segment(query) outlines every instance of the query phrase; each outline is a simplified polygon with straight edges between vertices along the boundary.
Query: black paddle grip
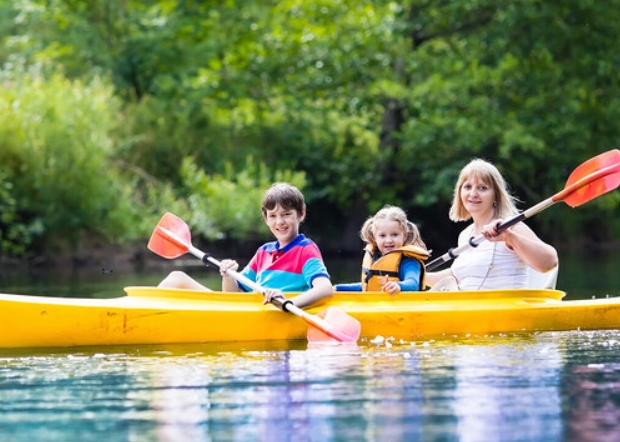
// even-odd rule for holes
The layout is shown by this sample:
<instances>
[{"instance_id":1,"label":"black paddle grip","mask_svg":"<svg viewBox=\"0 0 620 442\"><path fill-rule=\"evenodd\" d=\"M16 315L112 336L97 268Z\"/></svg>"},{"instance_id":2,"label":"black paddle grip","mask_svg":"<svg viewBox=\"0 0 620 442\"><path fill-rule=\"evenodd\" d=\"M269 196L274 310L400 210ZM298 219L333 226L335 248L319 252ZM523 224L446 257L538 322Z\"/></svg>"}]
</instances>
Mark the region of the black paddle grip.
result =
<instances>
[{"instance_id":1,"label":"black paddle grip","mask_svg":"<svg viewBox=\"0 0 620 442\"><path fill-rule=\"evenodd\" d=\"M205 253L201 259L204 264L208 266L210 265L214 265L210 262L210 258L213 256L208 253ZM219 269L219 266L215 266L218 267Z\"/></svg>"},{"instance_id":2,"label":"black paddle grip","mask_svg":"<svg viewBox=\"0 0 620 442\"><path fill-rule=\"evenodd\" d=\"M271 303L285 312L288 312L287 305L291 304L293 306L293 302L283 297L274 297L276 298L272 298Z\"/></svg>"}]
</instances>

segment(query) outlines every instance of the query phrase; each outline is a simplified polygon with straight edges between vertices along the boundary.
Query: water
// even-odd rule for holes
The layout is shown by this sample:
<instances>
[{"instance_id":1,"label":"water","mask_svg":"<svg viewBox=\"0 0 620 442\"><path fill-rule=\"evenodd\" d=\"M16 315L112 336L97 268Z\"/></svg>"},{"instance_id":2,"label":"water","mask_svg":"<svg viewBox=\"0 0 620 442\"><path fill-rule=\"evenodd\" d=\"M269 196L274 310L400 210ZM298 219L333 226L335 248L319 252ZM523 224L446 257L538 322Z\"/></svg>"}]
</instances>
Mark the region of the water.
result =
<instances>
[{"instance_id":1,"label":"water","mask_svg":"<svg viewBox=\"0 0 620 442\"><path fill-rule=\"evenodd\" d=\"M499 336L453 341L362 343L357 347L306 348L307 344L286 343L167 346L31 351L5 351L0 354L0 433L4 441L96 441L104 435L107 441L339 441L419 441L560 441L615 440L620 431L620 365L618 361L619 331L547 333L527 336Z\"/></svg>"},{"instance_id":2,"label":"water","mask_svg":"<svg viewBox=\"0 0 620 442\"><path fill-rule=\"evenodd\" d=\"M620 330L480 336L459 339L408 341L362 340L355 346L309 347L307 342L212 343L199 345L181 345L0 350L0 440L12 442L33 441L138 441L505 441L616 441L620 432ZM123 285L155 285L169 268L138 273L116 268L64 275L44 272L25 275L2 275L2 292L51 295L112 297L121 295ZM620 289L614 255L604 261L563 259L558 286L576 298L619 296ZM216 289L219 282L216 271L193 267L188 270L198 276L209 276L207 283ZM355 277L353 271L333 278L338 282ZM357 264L334 267L358 271Z\"/></svg>"}]
</instances>

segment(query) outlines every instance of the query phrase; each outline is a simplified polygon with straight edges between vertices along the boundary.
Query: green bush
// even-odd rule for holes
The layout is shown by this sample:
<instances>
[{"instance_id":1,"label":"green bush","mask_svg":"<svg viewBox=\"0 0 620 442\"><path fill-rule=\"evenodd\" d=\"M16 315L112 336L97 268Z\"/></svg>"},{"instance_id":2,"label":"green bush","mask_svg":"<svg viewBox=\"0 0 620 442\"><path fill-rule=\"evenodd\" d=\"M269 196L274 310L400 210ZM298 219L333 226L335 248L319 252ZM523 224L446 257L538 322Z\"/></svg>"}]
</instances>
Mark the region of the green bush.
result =
<instances>
[{"instance_id":1,"label":"green bush","mask_svg":"<svg viewBox=\"0 0 620 442\"><path fill-rule=\"evenodd\" d=\"M189 208L188 219L195 233L212 240L229 239L243 240L269 237L269 232L261 216L261 202L264 192L274 181L287 181L302 190L305 184L305 174L301 172L282 171L270 172L264 164L255 162L252 157L248 157L242 169L237 172L231 164L227 164L225 174L208 175L196 166L192 158L187 158L183 161L182 174L187 189Z\"/></svg>"},{"instance_id":2,"label":"green bush","mask_svg":"<svg viewBox=\"0 0 620 442\"><path fill-rule=\"evenodd\" d=\"M40 225L36 224L32 224L28 226L20 222L20 218L17 209L17 201L12 193L13 187L13 183L5 179L6 171L0 169L0 256L6 255L17 256L21 256L27 254L27 248L31 241L33 236L40 233Z\"/></svg>"},{"instance_id":3,"label":"green bush","mask_svg":"<svg viewBox=\"0 0 620 442\"><path fill-rule=\"evenodd\" d=\"M3 124L0 128L0 162L4 170L3 206L11 205L11 230L3 235L3 240L12 242L12 252L23 252L27 249L44 249L47 245L60 243L77 245L85 233L109 239L125 239L137 236L136 226L132 224L140 208L132 191L132 183L127 180L127 171L115 163L115 140L113 136L121 106L109 86L97 78L87 84L77 81L69 81L57 75L49 79L28 75L20 75L5 83L0 92L0 114ZM4 214L4 225L9 214Z\"/></svg>"}]
</instances>

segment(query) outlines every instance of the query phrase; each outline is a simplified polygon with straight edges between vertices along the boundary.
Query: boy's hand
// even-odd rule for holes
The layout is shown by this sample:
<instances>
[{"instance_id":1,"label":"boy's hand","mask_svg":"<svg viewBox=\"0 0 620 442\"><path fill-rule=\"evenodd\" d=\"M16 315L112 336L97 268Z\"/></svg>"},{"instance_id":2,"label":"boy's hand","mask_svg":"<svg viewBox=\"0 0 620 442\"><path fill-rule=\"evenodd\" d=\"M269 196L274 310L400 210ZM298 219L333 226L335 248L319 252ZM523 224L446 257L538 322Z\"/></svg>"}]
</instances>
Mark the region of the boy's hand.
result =
<instances>
[{"instance_id":1,"label":"boy's hand","mask_svg":"<svg viewBox=\"0 0 620 442\"><path fill-rule=\"evenodd\" d=\"M225 273L229 270L237 271L239 267L239 264L234 260L229 259L225 259L220 262L220 266L219 267L220 273L222 277L229 276Z\"/></svg>"},{"instance_id":2,"label":"boy's hand","mask_svg":"<svg viewBox=\"0 0 620 442\"><path fill-rule=\"evenodd\" d=\"M271 289L267 288L269 289L265 289L264 296L263 305L265 305L269 303L275 298L279 297L280 298L284 298L284 296L283 292L279 289Z\"/></svg>"}]
</instances>

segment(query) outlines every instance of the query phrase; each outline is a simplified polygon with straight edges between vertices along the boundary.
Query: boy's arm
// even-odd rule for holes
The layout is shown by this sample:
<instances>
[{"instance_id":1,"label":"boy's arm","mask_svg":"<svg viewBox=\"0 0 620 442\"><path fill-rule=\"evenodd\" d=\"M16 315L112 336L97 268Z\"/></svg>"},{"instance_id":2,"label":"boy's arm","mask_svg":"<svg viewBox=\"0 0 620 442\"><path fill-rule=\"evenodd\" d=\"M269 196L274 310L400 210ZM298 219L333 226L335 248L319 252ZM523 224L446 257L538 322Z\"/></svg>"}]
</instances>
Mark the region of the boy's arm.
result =
<instances>
[{"instance_id":1,"label":"boy's arm","mask_svg":"<svg viewBox=\"0 0 620 442\"><path fill-rule=\"evenodd\" d=\"M239 267L238 263L235 260L225 259L221 261L219 269L222 277L222 292L239 292L242 290L236 280L232 277L227 275L226 273L228 270L237 271Z\"/></svg>"},{"instance_id":2,"label":"boy's arm","mask_svg":"<svg viewBox=\"0 0 620 442\"><path fill-rule=\"evenodd\" d=\"M222 279L222 291L225 292L240 292L241 290L236 280L233 278L229 276L223 276Z\"/></svg>"},{"instance_id":3,"label":"boy's arm","mask_svg":"<svg viewBox=\"0 0 620 442\"><path fill-rule=\"evenodd\" d=\"M299 308L303 308L317 302L322 299L333 295L333 287L330 279L320 275L312 280L312 288L297 296L289 299Z\"/></svg>"}]
</instances>

